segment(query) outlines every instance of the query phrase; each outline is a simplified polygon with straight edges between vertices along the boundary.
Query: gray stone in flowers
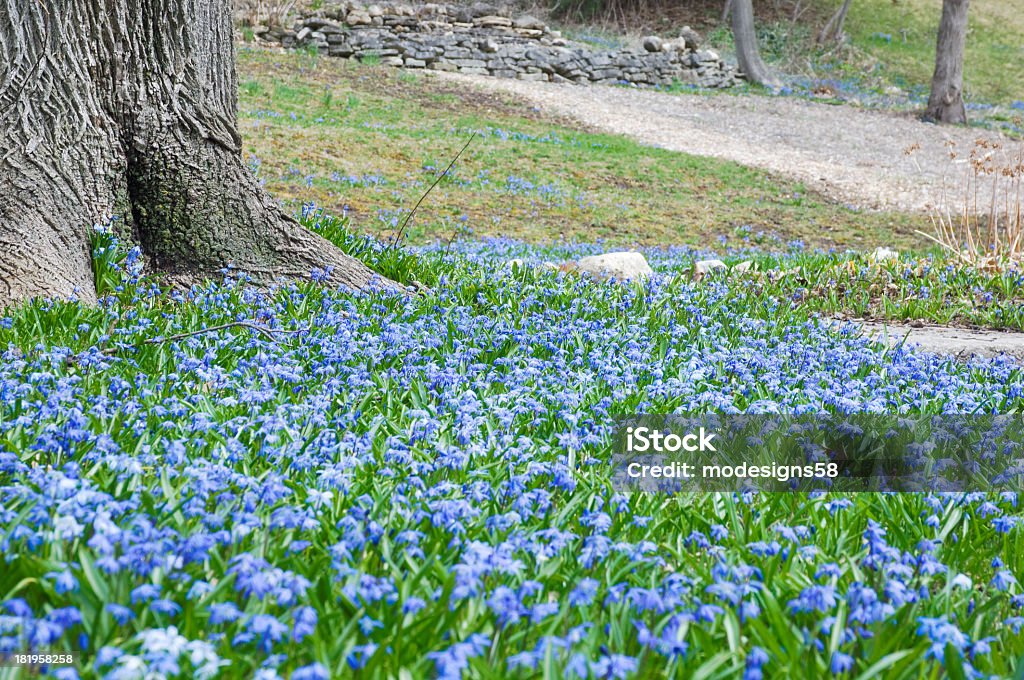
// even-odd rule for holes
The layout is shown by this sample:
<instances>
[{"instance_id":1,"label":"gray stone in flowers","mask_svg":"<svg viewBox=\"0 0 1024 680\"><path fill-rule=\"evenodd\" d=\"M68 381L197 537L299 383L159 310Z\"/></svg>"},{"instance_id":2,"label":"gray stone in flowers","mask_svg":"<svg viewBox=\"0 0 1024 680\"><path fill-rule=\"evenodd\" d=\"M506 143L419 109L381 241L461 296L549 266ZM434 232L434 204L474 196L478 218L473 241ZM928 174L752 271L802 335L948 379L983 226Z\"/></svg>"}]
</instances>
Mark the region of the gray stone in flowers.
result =
<instances>
[{"instance_id":1,"label":"gray stone in flowers","mask_svg":"<svg viewBox=\"0 0 1024 680\"><path fill-rule=\"evenodd\" d=\"M726 269L727 267L725 263L718 259L710 259L695 262L693 273L693 278L698 281L715 269Z\"/></svg>"},{"instance_id":2,"label":"gray stone in flowers","mask_svg":"<svg viewBox=\"0 0 1024 680\"><path fill-rule=\"evenodd\" d=\"M613 278L619 281L644 279L652 275L653 271L643 255L637 252L614 252L601 255L591 256L580 259L576 264L577 268L580 272L586 272L600 279Z\"/></svg>"}]
</instances>

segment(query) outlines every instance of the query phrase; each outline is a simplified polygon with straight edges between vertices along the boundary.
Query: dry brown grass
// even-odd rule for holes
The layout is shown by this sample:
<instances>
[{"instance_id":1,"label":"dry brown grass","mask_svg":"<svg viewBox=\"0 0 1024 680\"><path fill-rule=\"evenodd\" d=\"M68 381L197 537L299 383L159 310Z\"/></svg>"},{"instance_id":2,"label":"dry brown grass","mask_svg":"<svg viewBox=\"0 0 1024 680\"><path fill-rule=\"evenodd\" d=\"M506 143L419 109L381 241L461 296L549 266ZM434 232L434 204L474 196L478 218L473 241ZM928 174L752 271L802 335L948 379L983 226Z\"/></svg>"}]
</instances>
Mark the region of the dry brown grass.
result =
<instances>
[{"instance_id":1,"label":"dry brown grass","mask_svg":"<svg viewBox=\"0 0 1024 680\"><path fill-rule=\"evenodd\" d=\"M243 22L250 26L254 26L263 24L273 26L285 26L289 24L289 20L297 4L297 0L235 0L234 5L236 10L244 16Z\"/></svg>"},{"instance_id":2,"label":"dry brown grass","mask_svg":"<svg viewBox=\"0 0 1024 680\"><path fill-rule=\"evenodd\" d=\"M996 142L978 138L966 157L961 156L952 142L948 143L950 159L955 166L962 166L962 174L960 198L955 207L948 202L944 209L935 211L932 219L935 233L926 235L959 261L982 270L1001 271L1010 268L1019 268L1024 252L1024 183L1024 144L1011 150Z\"/></svg>"}]
</instances>

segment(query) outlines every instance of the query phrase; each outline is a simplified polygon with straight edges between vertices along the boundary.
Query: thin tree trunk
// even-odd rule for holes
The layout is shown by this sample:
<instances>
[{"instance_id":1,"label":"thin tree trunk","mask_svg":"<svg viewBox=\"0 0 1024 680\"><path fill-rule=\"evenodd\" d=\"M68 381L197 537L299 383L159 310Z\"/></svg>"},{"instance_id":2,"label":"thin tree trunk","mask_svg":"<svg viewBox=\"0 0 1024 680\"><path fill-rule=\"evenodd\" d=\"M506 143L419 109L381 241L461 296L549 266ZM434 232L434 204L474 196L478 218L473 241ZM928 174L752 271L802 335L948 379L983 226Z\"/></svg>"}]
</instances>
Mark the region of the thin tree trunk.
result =
<instances>
[{"instance_id":1,"label":"thin tree trunk","mask_svg":"<svg viewBox=\"0 0 1024 680\"><path fill-rule=\"evenodd\" d=\"M279 276L308 276L314 268L333 268L331 282L358 288L368 285L375 274L284 214L242 162L240 139L236 129L237 98L230 0L19 0L0 4L0 306L37 296L65 297L74 294L86 302L96 301L87 236L92 228L118 218L124 224L120 231L138 242L152 267L171 273L180 281L217 275L228 264L266 281Z\"/></svg>"},{"instance_id":2,"label":"thin tree trunk","mask_svg":"<svg viewBox=\"0 0 1024 680\"><path fill-rule=\"evenodd\" d=\"M764 63L760 56L754 24L752 0L731 0L732 28L739 67L749 81L771 88L778 88L781 84Z\"/></svg>"},{"instance_id":3,"label":"thin tree trunk","mask_svg":"<svg viewBox=\"0 0 1024 680\"><path fill-rule=\"evenodd\" d=\"M944 0L942 14L937 38L936 63L925 118L943 123L965 124L967 120L963 99L963 67L968 17L969 0Z\"/></svg>"},{"instance_id":4,"label":"thin tree trunk","mask_svg":"<svg viewBox=\"0 0 1024 680\"><path fill-rule=\"evenodd\" d=\"M731 11L732 5L733 0L725 0L720 22L724 24L728 19Z\"/></svg>"},{"instance_id":5,"label":"thin tree trunk","mask_svg":"<svg viewBox=\"0 0 1024 680\"><path fill-rule=\"evenodd\" d=\"M852 0L845 0L838 9L830 18L824 27L822 28L817 37L817 44L822 45L828 42L837 42L842 38L844 25Z\"/></svg>"}]
</instances>

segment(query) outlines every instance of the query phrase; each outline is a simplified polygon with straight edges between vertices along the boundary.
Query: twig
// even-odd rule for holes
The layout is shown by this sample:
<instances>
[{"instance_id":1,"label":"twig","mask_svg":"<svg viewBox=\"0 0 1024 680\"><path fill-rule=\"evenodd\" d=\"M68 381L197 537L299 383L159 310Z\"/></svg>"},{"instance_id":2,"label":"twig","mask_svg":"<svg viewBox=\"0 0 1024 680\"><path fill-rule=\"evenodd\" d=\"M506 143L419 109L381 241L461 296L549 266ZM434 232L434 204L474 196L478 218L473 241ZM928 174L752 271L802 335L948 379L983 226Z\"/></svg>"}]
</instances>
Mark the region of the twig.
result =
<instances>
[{"instance_id":1,"label":"twig","mask_svg":"<svg viewBox=\"0 0 1024 680\"><path fill-rule=\"evenodd\" d=\"M914 232L932 241L946 249L959 254L956 248L931 234L915 229Z\"/></svg>"},{"instance_id":2,"label":"twig","mask_svg":"<svg viewBox=\"0 0 1024 680\"><path fill-rule=\"evenodd\" d=\"M248 328L259 333L272 341L277 342L276 334L297 334L313 331L313 325L297 329L273 329L246 321L237 321L164 337L148 338L135 345L153 345L171 342L203 334L236 327ZM123 346L119 347L110 347L100 350L101 355L112 356L131 346ZM78 362L78 355L67 356L67 363L72 364ZM346 318L351 317L347 312L341 311L336 313Z\"/></svg>"},{"instance_id":3,"label":"twig","mask_svg":"<svg viewBox=\"0 0 1024 680\"><path fill-rule=\"evenodd\" d=\"M393 242L388 247L396 246L400 241L408 223L423 201L442 179L446 176L462 154L468 147L478 134L474 131L466 143L451 161L443 173L441 173L427 190L419 199L403 222Z\"/></svg>"},{"instance_id":4,"label":"twig","mask_svg":"<svg viewBox=\"0 0 1024 680\"><path fill-rule=\"evenodd\" d=\"M142 344L158 344L164 342L171 342L206 333L234 327L242 327L251 329L260 333L271 340L276 340L273 329L246 321L240 321L238 322L232 322L212 327L176 334L171 336L146 339Z\"/></svg>"},{"instance_id":5,"label":"twig","mask_svg":"<svg viewBox=\"0 0 1024 680\"><path fill-rule=\"evenodd\" d=\"M140 341L139 345L151 345L167 343L203 334L235 327L248 328L263 335L272 341L276 341L275 333L287 334L311 331L312 327L291 330L273 329L246 321L238 321L205 328L193 331L180 333L165 337L150 338ZM109 347L100 352L105 355L114 355L125 347Z\"/></svg>"}]
</instances>

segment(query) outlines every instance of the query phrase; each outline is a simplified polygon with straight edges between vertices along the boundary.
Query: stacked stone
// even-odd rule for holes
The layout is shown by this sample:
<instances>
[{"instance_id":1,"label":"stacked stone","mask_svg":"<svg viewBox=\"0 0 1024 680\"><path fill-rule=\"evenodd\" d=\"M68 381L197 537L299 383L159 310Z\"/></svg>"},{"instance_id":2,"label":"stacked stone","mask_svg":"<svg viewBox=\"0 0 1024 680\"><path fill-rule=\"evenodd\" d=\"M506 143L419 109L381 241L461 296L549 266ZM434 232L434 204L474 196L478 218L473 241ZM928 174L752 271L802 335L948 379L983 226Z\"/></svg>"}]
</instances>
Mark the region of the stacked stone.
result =
<instances>
[{"instance_id":1,"label":"stacked stone","mask_svg":"<svg viewBox=\"0 0 1024 680\"><path fill-rule=\"evenodd\" d=\"M699 35L685 28L682 36L668 41L652 35L643 39L642 49L598 50L567 40L536 18L528 15L512 17L495 7L481 2L471 6L384 4L365 5L340 1L297 20L291 29L253 27L258 40L291 48L313 46L333 57L379 60L384 65L429 69L539 81L618 84L634 84L644 86L683 84L712 88L729 87L741 82L741 75L710 49L699 49Z\"/></svg>"}]
</instances>

